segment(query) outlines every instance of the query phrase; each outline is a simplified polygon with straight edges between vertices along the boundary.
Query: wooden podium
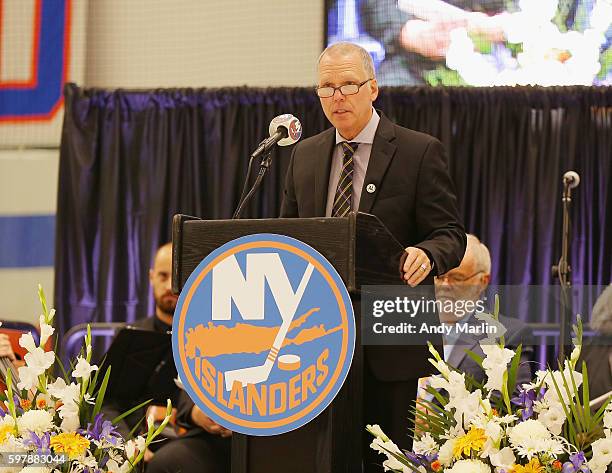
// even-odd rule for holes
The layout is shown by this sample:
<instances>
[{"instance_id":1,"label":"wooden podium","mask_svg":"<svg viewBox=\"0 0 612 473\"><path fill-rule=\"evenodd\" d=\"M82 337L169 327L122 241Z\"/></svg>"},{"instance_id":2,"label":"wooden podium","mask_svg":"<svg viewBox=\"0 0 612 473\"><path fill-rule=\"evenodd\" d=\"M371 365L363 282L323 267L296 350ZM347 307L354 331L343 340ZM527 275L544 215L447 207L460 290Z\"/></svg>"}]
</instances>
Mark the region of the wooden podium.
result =
<instances>
[{"instance_id":1,"label":"wooden podium","mask_svg":"<svg viewBox=\"0 0 612 473\"><path fill-rule=\"evenodd\" d=\"M234 434L232 441L232 473L269 473L273 472L308 473L353 473L362 471L362 448L365 425L362 417L364 356L360 333L360 286L365 285L402 285L400 269L404 248L389 232L376 216L362 213L351 213L348 217L334 218L228 220L203 220L183 215L175 215L173 222L173 263L172 286L175 293L179 294L187 279L203 258L222 245L242 236L259 233L281 234L298 239L319 251L336 269L350 292L356 318L357 338L352 366L344 385L330 406L314 420L300 428L282 435L259 437ZM416 379L426 369L426 362L412 368ZM422 351L427 347L406 347Z\"/></svg>"}]
</instances>

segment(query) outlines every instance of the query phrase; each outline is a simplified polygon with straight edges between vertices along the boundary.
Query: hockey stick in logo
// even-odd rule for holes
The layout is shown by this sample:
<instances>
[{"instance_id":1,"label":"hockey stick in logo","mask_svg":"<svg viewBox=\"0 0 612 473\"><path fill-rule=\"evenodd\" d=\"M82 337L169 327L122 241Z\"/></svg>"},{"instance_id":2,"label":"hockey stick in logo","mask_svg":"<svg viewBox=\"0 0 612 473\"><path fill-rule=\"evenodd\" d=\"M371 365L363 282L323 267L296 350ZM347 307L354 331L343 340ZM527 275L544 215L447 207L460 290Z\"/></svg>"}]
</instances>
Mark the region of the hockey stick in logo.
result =
<instances>
[{"instance_id":1,"label":"hockey stick in logo","mask_svg":"<svg viewBox=\"0 0 612 473\"><path fill-rule=\"evenodd\" d=\"M243 387L249 384L256 384L267 381L271 372L279 352L285 339L298 307L313 271L314 267L310 262L305 271L297 290L295 294L295 301L297 301L290 310L286 312L283 310L280 311L283 321L264 364L262 365L242 368L228 371L224 373L226 390L230 391L235 381L241 382Z\"/></svg>"}]
</instances>

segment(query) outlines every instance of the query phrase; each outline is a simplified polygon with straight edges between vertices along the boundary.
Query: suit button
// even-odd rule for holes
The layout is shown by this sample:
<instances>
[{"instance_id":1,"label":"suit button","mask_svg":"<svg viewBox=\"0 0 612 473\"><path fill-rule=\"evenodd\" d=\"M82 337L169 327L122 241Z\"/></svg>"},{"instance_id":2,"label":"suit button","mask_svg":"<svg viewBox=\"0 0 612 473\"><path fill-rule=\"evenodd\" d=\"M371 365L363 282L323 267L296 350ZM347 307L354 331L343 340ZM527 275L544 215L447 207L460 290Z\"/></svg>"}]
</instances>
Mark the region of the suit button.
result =
<instances>
[{"instance_id":1,"label":"suit button","mask_svg":"<svg viewBox=\"0 0 612 473\"><path fill-rule=\"evenodd\" d=\"M376 190L376 186L373 184L371 183L366 186L366 191L371 194L375 192Z\"/></svg>"}]
</instances>

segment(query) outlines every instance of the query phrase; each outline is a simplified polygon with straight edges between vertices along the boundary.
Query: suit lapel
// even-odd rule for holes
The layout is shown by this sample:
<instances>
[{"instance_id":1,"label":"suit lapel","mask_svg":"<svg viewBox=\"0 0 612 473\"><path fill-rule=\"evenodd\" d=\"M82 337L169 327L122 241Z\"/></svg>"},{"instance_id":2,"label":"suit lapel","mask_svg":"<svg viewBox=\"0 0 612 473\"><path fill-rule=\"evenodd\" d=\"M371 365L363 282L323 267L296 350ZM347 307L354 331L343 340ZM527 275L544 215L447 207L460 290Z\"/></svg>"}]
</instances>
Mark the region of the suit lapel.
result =
<instances>
[{"instance_id":1,"label":"suit lapel","mask_svg":"<svg viewBox=\"0 0 612 473\"><path fill-rule=\"evenodd\" d=\"M315 148L322 151L313 157L313 163L315 176L314 189L314 216L325 216L331 166L331 162L334 149L335 139L335 129L331 128L320 135L319 140Z\"/></svg>"},{"instance_id":2,"label":"suit lapel","mask_svg":"<svg viewBox=\"0 0 612 473\"><path fill-rule=\"evenodd\" d=\"M377 190L380 189L381 184L388 167L398 147L392 142L395 138L395 134L392 122L380 111L380 119L374 139L361 195L359 209L360 212L370 213L378 192L368 192L367 188L369 184L373 184Z\"/></svg>"}]
</instances>

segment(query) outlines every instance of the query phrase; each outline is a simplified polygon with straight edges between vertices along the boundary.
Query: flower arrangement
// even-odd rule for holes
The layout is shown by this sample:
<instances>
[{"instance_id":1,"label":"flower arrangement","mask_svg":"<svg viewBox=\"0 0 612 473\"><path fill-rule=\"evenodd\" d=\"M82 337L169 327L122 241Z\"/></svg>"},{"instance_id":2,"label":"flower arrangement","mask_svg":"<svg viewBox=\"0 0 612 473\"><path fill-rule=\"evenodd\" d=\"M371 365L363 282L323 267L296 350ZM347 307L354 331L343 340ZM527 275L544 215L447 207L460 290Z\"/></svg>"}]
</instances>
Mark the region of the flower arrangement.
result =
<instances>
[{"instance_id":1,"label":"flower arrangement","mask_svg":"<svg viewBox=\"0 0 612 473\"><path fill-rule=\"evenodd\" d=\"M484 358L472 352L467 353L485 370L486 382L480 383L446 364L435 349L430 345L431 362L440 374L433 376L427 389L432 400L417 399L413 411L416 427L412 452L402 451L384 433L378 425L368 425L367 430L375 437L370 447L388 457L383 464L385 471L431 473L604 473L612 460L612 406L609 399L595 412L591 411L587 368L583 361L580 372L575 370L582 346L582 325L579 318L574 328L574 348L570 357L556 370L538 371L534 382L516 387L516 379L521 350L520 346L514 351L504 347L503 336L498 344L481 344Z\"/></svg>"},{"instance_id":2,"label":"flower arrangement","mask_svg":"<svg viewBox=\"0 0 612 473\"><path fill-rule=\"evenodd\" d=\"M128 473L141 461L148 446L163 429L170 418L171 406L169 400L165 418L159 427L155 426L152 419L147 420L147 435L129 439L122 438L115 426L120 420L144 406L144 403L113 419L105 419L101 409L110 374L111 366L107 368L103 376L99 379L100 371L96 365L91 364L91 331L86 332L84 349L67 371L54 351L45 351L49 337L54 334L53 322L55 310L48 310L43 290L39 285L39 295L43 313L40 317L41 342L37 346L31 333L23 334L18 342L27 352L24 365L13 372L9 367L6 378L6 390L0 394L0 470L8 472L25 472L101 473L105 472ZM62 372L63 376L55 378L53 374L56 370Z\"/></svg>"}]
</instances>

